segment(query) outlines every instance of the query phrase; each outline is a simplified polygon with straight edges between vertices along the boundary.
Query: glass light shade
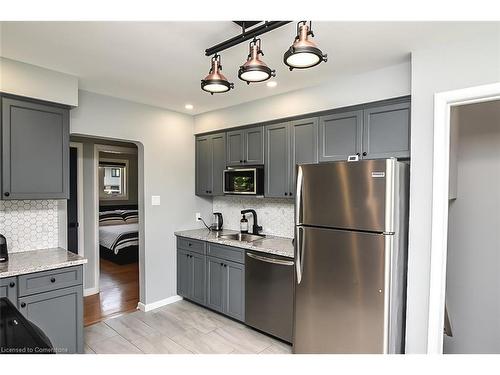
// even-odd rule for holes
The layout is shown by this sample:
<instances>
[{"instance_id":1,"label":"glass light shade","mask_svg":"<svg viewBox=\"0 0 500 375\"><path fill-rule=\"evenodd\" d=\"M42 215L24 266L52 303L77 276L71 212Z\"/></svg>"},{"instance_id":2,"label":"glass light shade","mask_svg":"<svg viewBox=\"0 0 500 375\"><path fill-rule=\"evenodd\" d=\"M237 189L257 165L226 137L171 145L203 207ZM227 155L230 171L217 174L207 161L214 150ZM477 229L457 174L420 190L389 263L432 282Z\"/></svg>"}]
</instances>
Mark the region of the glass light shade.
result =
<instances>
[{"instance_id":1,"label":"glass light shade","mask_svg":"<svg viewBox=\"0 0 500 375\"><path fill-rule=\"evenodd\" d=\"M320 60L319 56L313 53L307 52L301 52L290 55L286 60L286 64L293 67L300 68L306 68L314 66L318 64Z\"/></svg>"},{"instance_id":2,"label":"glass light shade","mask_svg":"<svg viewBox=\"0 0 500 375\"><path fill-rule=\"evenodd\" d=\"M263 71L259 71L255 70L253 71L247 71L240 74L240 79L244 80L245 81L256 82L260 82L266 80L270 77L270 73Z\"/></svg>"},{"instance_id":3,"label":"glass light shade","mask_svg":"<svg viewBox=\"0 0 500 375\"><path fill-rule=\"evenodd\" d=\"M222 84L216 83L207 83L203 88L204 90L209 92L218 93L225 92L229 90L229 87Z\"/></svg>"}]
</instances>

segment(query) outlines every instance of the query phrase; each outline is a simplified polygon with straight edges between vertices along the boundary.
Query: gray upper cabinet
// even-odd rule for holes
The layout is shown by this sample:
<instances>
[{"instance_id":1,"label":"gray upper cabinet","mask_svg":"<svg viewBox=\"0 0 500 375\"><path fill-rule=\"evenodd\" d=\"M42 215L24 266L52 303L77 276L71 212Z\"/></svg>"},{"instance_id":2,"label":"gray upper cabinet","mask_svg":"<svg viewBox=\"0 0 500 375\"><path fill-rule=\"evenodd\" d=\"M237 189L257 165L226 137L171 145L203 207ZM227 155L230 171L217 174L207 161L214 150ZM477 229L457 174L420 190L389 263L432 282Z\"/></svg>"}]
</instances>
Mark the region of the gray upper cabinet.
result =
<instances>
[{"instance_id":1,"label":"gray upper cabinet","mask_svg":"<svg viewBox=\"0 0 500 375\"><path fill-rule=\"evenodd\" d=\"M410 102L381 106L364 110L363 135L363 157L369 159L395 157L404 158L410 156Z\"/></svg>"},{"instance_id":2,"label":"gray upper cabinet","mask_svg":"<svg viewBox=\"0 0 500 375\"><path fill-rule=\"evenodd\" d=\"M296 165L301 164L311 164L318 163L318 132L319 122L318 118L310 118L306 119L294 121L290 122L291 146L290 184L290 196L295 195L296 169Z\"/></svg>"},{"instance_id":3,"label":"gray upper cabinet","mask_svg":"<svg viewBox=\"0 0 500 375\"><path fill-rule=\"evenodd\" d=\"M264 131L262 126L259 126L250 128L226 132L226 165L230 166L255 165L264 163Z\"/></svg>"},{"instance_id":4,"label":"gray upper cabinet","mask_svg":"<svg viewBox=\"0 0 500 375\"><path fill-rule=\"evenodd\" d=\"M226 136L224 132L218 134L214 134L196 137L196 194L202 196L214 196L223 194L223 170L225 169L226 157L225 153L226 147Z\"/></svg>"},{"instance_id":5,"label":"gray upper cabinet","mask_svg":"<svg viewBox=\"0 0 500 375\"><path fill-rule=\"evenodd\" d=\"M264 132L262 126L254 127L253 128L245 129L245 138L244 136L245 144L244 163L247 164L257 165L258 164L264 164Z\"/></svg>"},{"instance_id":6,"label":"gray upper cabinet","mask_svg":"<svg viewBox=\"0 0 500 375\"><path fill-rule=\"evenodd\" d=\"M60 289L19 298L19 309L24 316L40 328L47 336L50 340L53 346L64 353L81 353L83 350L83 302L82 285Z\"/></svg>"},{"instance_id":7,"label":"gray upper cabinet","mask_svg":"<svg viewBox=\"0 0 500 375\"><path fill-rule=\"evenodd\" d=\"M4 278L0 279L0 298L2 297L6 297L11 301L14 306L17 306L17 279L16 277L12 277L10 278Z\"/></svg>"},{"instance_id":8,"label":"gray upper cabinet","mask_svg":"<svg viewBox=\"0 0 500 375\"><path fill-rule=\"evenodd\" d=\"M226 167L226 136L223 132L219 134L211 135L212 143L212 158L213 162L212 169L212 182L211 195L215 196L218 195L223 195L223 172Z\"/></svg>"},{"instance_id":9,"label":"gray upper cabinet","mask_svg":"<svg viewBox=\"0 0 500 375\"><path fill-rule=\"evenodd\" d=\"M353 111L334 114L320 117L319 122L319 161L324 162L328 161L347 160L348 156L361 153L363 118L363 111Z\"/></svg>"},{"instance_id":10,"label":"gray upper cabinet","mask_svg":"<svg viewBox=\"0 0 500 375\"><path fill-rule=\"evenodd\" d=\"M69 110L61 107L4 97L2 97L2 127L1 131L2 139L2 199L69 199Z\"/></svg>"},{"instance_id":11,"label":"gray upper cabinet","mask_svg":"<svg viewBox=\"0 0 500 375\"><path fill-rule=\"evenodd\" d=\"M264 193L266 197L288 197L290 192L290 174L291 170L290 165L291 161L290 152L290 124L289 122L265 126L265 191Z\"/></svg>"}]
</instances>

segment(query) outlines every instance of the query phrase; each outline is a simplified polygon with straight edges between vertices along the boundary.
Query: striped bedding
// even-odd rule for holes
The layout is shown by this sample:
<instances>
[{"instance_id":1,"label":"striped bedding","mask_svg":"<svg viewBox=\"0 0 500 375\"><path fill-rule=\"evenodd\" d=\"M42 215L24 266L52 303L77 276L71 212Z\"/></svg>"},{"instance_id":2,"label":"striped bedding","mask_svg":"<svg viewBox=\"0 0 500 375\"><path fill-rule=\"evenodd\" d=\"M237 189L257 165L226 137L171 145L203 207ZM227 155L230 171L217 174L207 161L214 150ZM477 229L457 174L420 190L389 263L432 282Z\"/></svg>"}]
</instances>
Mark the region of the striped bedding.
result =
<instances>
[{"instance_id":1,"label":"striped bedding","mask_svg":"<svg viewBox=\"0 0 500 375\"><path fill-rule=\"evenodd\" d=\"M99 226L99 241L100 245L108 249L117 255L119 251L126 251L126 247L135 246L139 245L138 236L138 223L133 223L129 224L111 225Z\"/></svg>"}]
</instances>

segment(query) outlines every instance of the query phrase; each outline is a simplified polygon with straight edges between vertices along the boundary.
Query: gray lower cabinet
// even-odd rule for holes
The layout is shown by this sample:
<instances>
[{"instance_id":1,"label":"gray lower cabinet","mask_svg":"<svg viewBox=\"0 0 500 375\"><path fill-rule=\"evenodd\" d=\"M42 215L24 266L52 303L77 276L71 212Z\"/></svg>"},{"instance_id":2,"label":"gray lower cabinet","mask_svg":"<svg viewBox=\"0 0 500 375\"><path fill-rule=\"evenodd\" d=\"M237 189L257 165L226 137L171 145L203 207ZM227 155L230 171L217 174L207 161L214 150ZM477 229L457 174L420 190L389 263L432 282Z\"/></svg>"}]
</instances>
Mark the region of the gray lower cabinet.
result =
<instances>
[{"instance_id":1,"label":"gray lower cabinet","mask_svg":"<svg viewBox=\"0 0 500 375\"><path fill-rule=\"evenodd\" d=\"M0 279L0 297L7 297L16 307L17 305L17 278L15 277L10 277L8 278L4 278Z\"/></svg>"},{"instance_id":2,"label":"gray lower cabinet","mask_svg":"<svg viewBox=\"0 0 500 375\"><path fill-rule=\"evenodd\" d=\"M370 159L394 157L401 158L406 158L410 156L410 102L381 106L364 110L363 133L363 157Z\"/></svg>"},{"instance_id":3,"label":"gray lower cabinet","mask_svg":"<svg viewBox=\"0 0 500 375\"><path fill-rule=\"evenodd\" d=\"M60 353L83 353L83 297L82 286L75 286L19 298L18 305L19 309L23 315L41 329L47 336L50 340L54 348Z\"/></svg>"},{"instance_id":4,"label":"gray lower cabinet","mask_svg":"<svg viewBox=\"0 0 500 375\"><path fill-rule=\"evenodd\" d=\"M205 244L201 241L179 237L177 241L178 246L177 253L177 291L179 295L221 313L244 322L245 281L244 250L239 248L209 243ZM193 250L188 250L189 246Z\"/></svg>"},{"instance_id":5,"label":"gray lower cabinet","mask_svg":"<svg viewBox=\"0 0 500 375\"><path fill-rule=\"evenodd\" d=\"M205 255L195 252L178 249L177 254L177 294L201 304L205 304L206 300L206 288Z\"/></svg>"},{"instance_id":6,"label":"gray lower cabinet","mask_svg":"<svg viewBox=\"0 0 500 375\"><path fill-rule=\"evenodd\" d=\"M264 164L264 130L262 126L258 126L249 128L226 132L226 166L232 166L257 165Z\"/></svg>"},{"instance_id":7,"label":"gray lower cabinet","mask_svg":"<svg viewBox=\"0 0 500 375\"><path fill-rule=\"evenodd\" d=\"M363 117L363 111L352 111L323 116L319 118L319 161L322 162L343 160L347 160L348 156L357 154L361 155L362 143Z\"/></svg>"},{"instance_id":8,"label":"gray lower cabinet","mask_svg":"<svg viewBox=\"0 0 500 375\"><path fill-rule=\"evenodd\" d=\"M224 132L218 134L214 134L196 137L196 164L195 168L196 186L196 195L203 196L214 196L223 194L223 173L226 163L226 136Z\"/></svg>"},{"instance_id":9,"label":"gray lower cabinet","mask_svg":"<svg viewBox=\"0 0 500 375\"><path fill-rule=\"evenodd\" d=\"M219 312L224 313L224 264L222 260L217 258L211 257L207 257L206 263L207 265L207 307Z\"/></svg>"},{"instance_id":10,"label":"gray lower cabinet","mask_svg":"<svg viewBox=\"0 0 500 375\"><path fill-rule=\"evenodd\" d=\"M1 177L2 199L69 199L69 109L39 102L26 101L9 97L2 97L1 156Z\"/></svg>"}]
</instances>

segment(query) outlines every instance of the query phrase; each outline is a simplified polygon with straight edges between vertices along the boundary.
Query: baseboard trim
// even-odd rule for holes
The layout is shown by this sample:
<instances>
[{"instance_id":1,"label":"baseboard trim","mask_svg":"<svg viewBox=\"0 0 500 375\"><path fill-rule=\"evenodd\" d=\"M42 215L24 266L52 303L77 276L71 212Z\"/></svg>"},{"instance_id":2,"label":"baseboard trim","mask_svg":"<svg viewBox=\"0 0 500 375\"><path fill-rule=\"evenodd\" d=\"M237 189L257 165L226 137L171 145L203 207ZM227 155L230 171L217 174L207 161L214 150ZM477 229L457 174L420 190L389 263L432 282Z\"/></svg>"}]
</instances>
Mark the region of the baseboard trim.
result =
<instances>
[{"instance_id":1,"label":"baseboard trim","mask_svg":"<svg viewBox=\"0 0 500 375\"><path fill-rule=\"evenodd\" d=\"M183 299L182 297L178 295L174 295L165 299L154 302L149 304L145 304L141 302L138 303L138 309L144 312L147 312L158 308L169 304L174 303Z\"/></svg>"},{"instance_id":2,"label":"baseboard trim","mask_svg":"<svg viewBox=\"0 0 500 375\"><path fill-rule=\"evenodd\" d=\"M96 294L100 293L99 292L99 288L97 288L93 287L95 288L90 288L84 289L83 293L84 297Z\"/></svg>"}]
</instances>

